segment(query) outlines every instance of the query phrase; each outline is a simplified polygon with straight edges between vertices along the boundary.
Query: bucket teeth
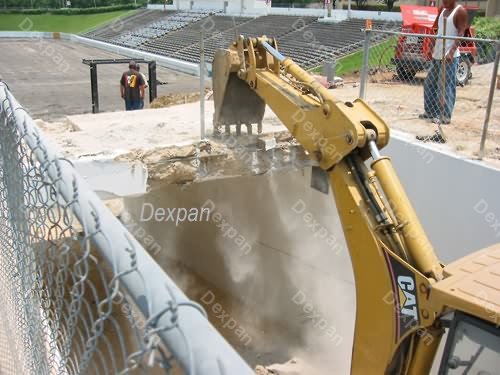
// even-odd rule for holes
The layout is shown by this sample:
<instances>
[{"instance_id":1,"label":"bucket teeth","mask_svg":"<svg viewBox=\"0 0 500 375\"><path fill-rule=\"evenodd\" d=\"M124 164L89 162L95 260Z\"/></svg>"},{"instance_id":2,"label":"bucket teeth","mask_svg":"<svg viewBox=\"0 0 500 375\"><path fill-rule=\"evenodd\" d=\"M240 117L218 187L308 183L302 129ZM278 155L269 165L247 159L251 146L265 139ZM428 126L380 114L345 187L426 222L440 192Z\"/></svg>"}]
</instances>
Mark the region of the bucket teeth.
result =
<instances>
[{"instance_id":1,"label":"bucket teeth","mask_svg":"<svg viewBox=\"0 0 500 375\"><path fill-rule=\"evenodd\" d=\"M231 126L235 126L235 132L236 136L240 136L242 133L241 129L243 124L246 128L247 135L251 135L254 134L253 124L249 123L241 123L239 124L214 124L213 129L213 135L218 137L221 133L221 129L222 125L224 127L224 131L226 135L230 135L231 133ZM257 123L257 134L261 134L262 132L262 122L258 122L260 123Z\"/></svg>"}]
</instances>

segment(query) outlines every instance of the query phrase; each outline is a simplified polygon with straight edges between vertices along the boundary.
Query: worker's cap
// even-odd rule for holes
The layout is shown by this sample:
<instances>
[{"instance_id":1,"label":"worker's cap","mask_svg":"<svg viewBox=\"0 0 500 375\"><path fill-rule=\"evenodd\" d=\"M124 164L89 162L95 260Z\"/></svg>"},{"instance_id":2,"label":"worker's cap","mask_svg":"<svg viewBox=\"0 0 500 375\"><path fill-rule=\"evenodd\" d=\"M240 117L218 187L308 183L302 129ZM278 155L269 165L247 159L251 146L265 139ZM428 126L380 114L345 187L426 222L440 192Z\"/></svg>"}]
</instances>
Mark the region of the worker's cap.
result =
<instances>
[{"instance_id":1,"label":"worker's cap","mask_svg":"<svg viewBox=\"0 0 500 375\"><path fill-rule=\"evenodd\" d=\"M129 63L129 68L136 68L137 65L135 61L133 60L132 59Z\"/></svg>"}]
</instances>

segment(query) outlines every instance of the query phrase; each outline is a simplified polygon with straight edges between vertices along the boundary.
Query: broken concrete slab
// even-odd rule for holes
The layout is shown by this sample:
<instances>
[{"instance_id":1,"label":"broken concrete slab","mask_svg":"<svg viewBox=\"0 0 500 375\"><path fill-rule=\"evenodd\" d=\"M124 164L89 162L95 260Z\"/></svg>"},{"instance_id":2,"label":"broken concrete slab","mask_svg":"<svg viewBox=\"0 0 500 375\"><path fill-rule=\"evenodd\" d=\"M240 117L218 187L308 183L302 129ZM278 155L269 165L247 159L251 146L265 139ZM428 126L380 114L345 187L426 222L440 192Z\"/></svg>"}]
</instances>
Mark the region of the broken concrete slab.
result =
<instances>
[{"instance_id":1,"label":"broken concrete slab","mask_svg":"<svg viewBox=\"0 0 500 375\"><path fill-rule=\"evenodd\" d=\"M168 184L196 183L213 179L262 174L303 168L313 164L306 153L269 109L264 117L262 134L237 136L233 134L212 137L209 130L206 139L201 140L199 136L199 103L188 103L166 108L68 116L65 121L57 123L46 123L39 121L40 126L56 144L62 154L73 162L83 175L92 177L89 181L92 187L104 197L143 194L149 189ZM205 123L210 124L213 113L213 101L206 102Z\"/></svg>"}]
</instances>

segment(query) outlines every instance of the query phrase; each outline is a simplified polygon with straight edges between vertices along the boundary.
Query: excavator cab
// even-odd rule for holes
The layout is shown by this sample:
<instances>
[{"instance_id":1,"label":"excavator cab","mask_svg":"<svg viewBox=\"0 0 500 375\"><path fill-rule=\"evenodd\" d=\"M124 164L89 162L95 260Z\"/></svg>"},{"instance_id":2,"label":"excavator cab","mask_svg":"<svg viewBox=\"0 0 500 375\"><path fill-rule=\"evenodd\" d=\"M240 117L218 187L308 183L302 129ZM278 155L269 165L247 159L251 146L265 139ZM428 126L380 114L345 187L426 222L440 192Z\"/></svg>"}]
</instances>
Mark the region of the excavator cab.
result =
<instances>
[{"instance_id":1,"label":"excavator cab","mask_svg":"<svg viewBox=\"0 0 500 375\"><path fill-rule=\"evenodd\" d=\"M490 323L464 313L457 312L449 323L448 337L444 349L441 364L439 370L439 375L463 375L467 374L474 375L491 375L498 374L500 362L500 332L499 328Z\"/></svg>"}]
</instances>

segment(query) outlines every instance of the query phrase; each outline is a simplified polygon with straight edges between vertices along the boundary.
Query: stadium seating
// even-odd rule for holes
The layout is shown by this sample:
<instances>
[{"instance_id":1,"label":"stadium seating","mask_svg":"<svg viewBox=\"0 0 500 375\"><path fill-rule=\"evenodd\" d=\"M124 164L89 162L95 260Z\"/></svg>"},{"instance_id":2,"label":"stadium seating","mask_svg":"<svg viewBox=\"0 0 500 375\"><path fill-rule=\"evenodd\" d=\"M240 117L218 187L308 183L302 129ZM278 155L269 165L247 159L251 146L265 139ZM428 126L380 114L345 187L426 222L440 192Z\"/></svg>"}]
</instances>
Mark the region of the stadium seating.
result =
<instances>
[{"instance_id":1,"label":"stadium seating","mask_svg":"<svg viewBox=\"0 0 500 375\"><path fill-rule=\"evenodd\" d=\"M107 42L112 42L113 39L125 33L148 24L164 17L168 14L172 14L174 12L167 12L152 10L140 10L129 16L125 17L106 25L106 26L89 31L83 36L90 38Z\"/></svg>"},{"instance_id":2,"label":"stadium seating","mask_svg":"<svg viewBox=\"0 0 500 375\"><path fill-rule=\"evenodd\" d=\"M226 17L217 16L213 18L216 22L215 32L211 32L204 38L205 54L207 61L212 61L215 51L219 48L225 48L231 44L239 35L253 37L265 35L278 38L281 36L293 31L292 24L296 21L302 20L298 17L280 16L265 16L256 18ZM198 42L180 50L172 56L184 60L198 63L200 54L200 38L198 33ZM314 21L314 18L308 18L303 21L309 23ZM185 30L181 31L180 35L184 34ZM171 38L171 34L165 37Z\"/></svg>"},{"instance_id":3,"label":"stadium seating","mask_svg":"<svg viewBox=\"0 0 500 375\"><path fill-rule=\"evenodd\" d=\"M136 47L152 39L160 37L168 33L185 27L209 16L209 12L175 12L149 23L146 25L120 35L111 40L116 44L123 45L129 47Z\"/></svg>"},{"instance_id":4,"label":"stadium seating","mask_svg":"<svg viewBox=\"0 0 500 375\"><path fill-rule=\"evenodd\" d=\"M312 17L306 17L271 15L254 18L229 16L201 10L195 11L171 12L146 10L133 15L122 20L120 29L107 26L84 35L88 37L142 50L199 64L200 56L200 39L203 31L206 61L211 62L217 48L226 48L239 35L253 37L266 35L277 39L279 49L285 56L289 56L305 68L317 66L326 60L340 57L361 49L364 41L364 34L361 30L365 24L364 20L351 19L337 23L323 23ZM390 24L380 21L372 21L374 28L396 28L400 24ZM385 34L377 34L377 38L383 38Z\"/></svg>"},{"instance_id":5,"label":"stadium seating","mask_svg":"<svg viewBox=\"0 0 500 375\"><path fill-rule=\"evenodd\" d=\"M307 68L318 65L325 60L335 58L346 55L362 48L365 34L361 31L365 24L365 20L351 19L336 23L329 23L313 22L278 39L278 45L280 50L283 54L291 57L303 66ZM372 21L373 27L377 28L391 26L382 21ZM377 34L379 38L384 34Z\"/></svg>"},{"instance_id":6,"label":"stadium seating","mask_svg":"<svg viewBox=\"0 0 500 375\"><path fill-rule=\"evenodd\" d=\"M243 23L251 20L251 18L234 17L213 15L196 22L191 23L180 29L150 40L140 46L141 50L164 55L171 57L176 57L188 61L199 62L200 51L199 46L202 31L208 43L210 38L221 38L227 30L233 30ZM226 37L225 42L226 47L235 36L231 32L231 37ZM211 43L207 45L207 52L211 47Z\"/></svg>"}]
</instances>

